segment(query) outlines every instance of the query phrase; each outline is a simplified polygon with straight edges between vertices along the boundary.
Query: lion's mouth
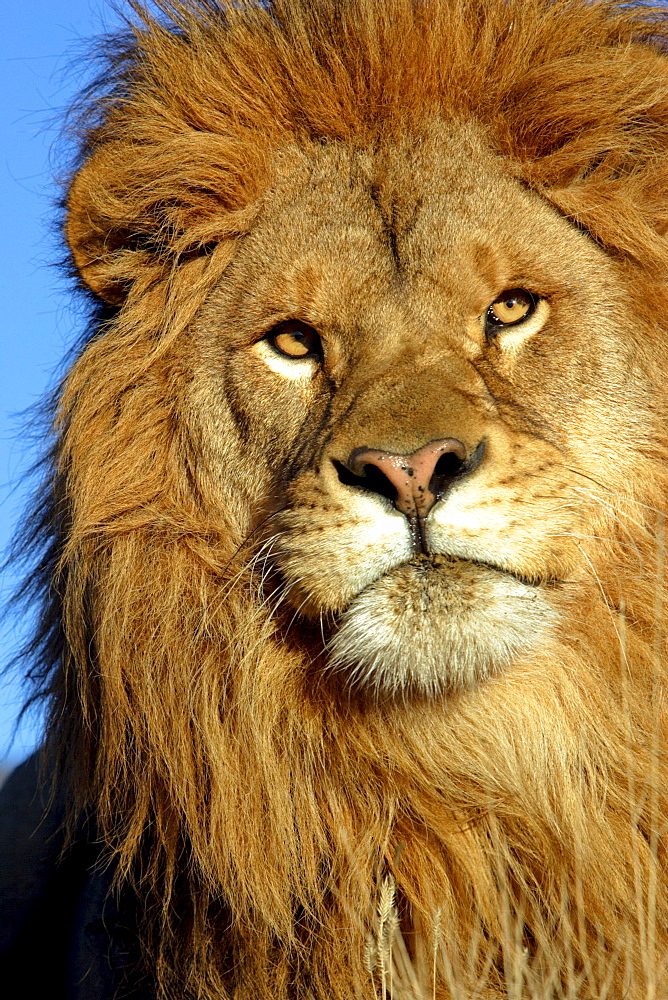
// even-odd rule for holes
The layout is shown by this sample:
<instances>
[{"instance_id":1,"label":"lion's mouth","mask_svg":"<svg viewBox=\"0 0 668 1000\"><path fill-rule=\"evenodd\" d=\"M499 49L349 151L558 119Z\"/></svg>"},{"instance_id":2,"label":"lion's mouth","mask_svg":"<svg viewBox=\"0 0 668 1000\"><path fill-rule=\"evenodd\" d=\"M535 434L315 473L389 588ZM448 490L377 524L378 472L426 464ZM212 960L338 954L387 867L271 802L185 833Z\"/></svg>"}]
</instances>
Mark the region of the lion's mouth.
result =
<instances>
[{"instance_id":1,"label":"lion's mouth","mask_svg":"<svg viewBox=\"0 0 668 1000\"><path fill-rule=\"evenodd\" d=\"M441 571L449 567L454 568L468 565L485 570L492 571L511 578L526 586L535 588L545 585L554 585L558 580L537 574L528 575L490 561L462 557L445 553L435 553L431 554L419 553L405 563L413 567L419 572Z\"/></svg>"},{"instance_id":2,"label":"lion's mouth","mask_svg":"<svg viewBox=\"0 0 668 1000\"><path fill-rule=\"evenodd\" d=\"M312 621L322 622L324 614L332 627L336 628L341 619L364 593L390 588L397 602L409 605L422 594L432 595L427 603L443 603L447 595L456 596L455 604L478 591L482 585L494 586L494 580L501 587L506 583L532 594L559 581L539 572L528 573L485 557L486 553L459 554L455 553L415 551L387 566L369 566L358 581L346 577L345 564L337 566L338 573L316 572L303 574L304 562L300 563L300 576L296 579L289 562L287 566L280 560L264 570L262 584L265 595L282 594L282 603L293 622L297 617L303 624ZM435 596L442 591L443 601Z\"/></svg>"},{"instance_id":3,"label":"lion's mouth","mask_svg":"<svg viewBox=\"0 0 668 1000\"><path fill-rule=\"evenodd\" d=\"M264 582L282 591L280 618L289 635L298 619L302 638L307 634L324 658L326 672L349 690L356 689L388 695L413 691L428 695L467 689L509 667L515 657L542 640L556 619L544 584L548 582L546 576L530 575L485 559L486 553L471 552L471 557L447 553L404 552L404 558L369 567L355 578L356 565L334 559L331 576L320 562L319 571L304 575L304 560L299 561L300 577L292 576L290 563L274 565L278 577Z\"/></svg>"}]
</instances>

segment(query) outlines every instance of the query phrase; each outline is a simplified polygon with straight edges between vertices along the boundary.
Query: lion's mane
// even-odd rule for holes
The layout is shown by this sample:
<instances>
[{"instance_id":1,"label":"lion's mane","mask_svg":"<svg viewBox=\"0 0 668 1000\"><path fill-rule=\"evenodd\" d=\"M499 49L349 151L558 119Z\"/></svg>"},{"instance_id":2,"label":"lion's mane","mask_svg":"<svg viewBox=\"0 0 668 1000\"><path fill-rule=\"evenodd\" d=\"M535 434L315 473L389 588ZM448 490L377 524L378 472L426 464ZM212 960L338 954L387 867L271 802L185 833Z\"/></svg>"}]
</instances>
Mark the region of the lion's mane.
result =
<instances>
[{"instance_id":1,"label":"lion's mane","mask_svg":"<svg viewBox=\"0 0 668 1000\"><path fill-rule=\"evenodd\" d=\"M45 499L31 529L42 560L32 583L45 593L40 632L31 648L33 681L49 699L49 740L73 780L74 814L92 810L105 849L148 906L144 947L167 997L340 1000L375 996L369 970L383 961L376 906L399 919L415 975L429 996L514 996L655 997L668 951L665 834L668 769L663 743L664 515L668 507L666 448L668 201L668 30L661 10L612 2L525 0L277 0L273 4L164 0L160 17L140 9L132 34L108 49L101 81L84 96L80 110L81 160L68 195L67 238L82 280L106 305L62 387L56 419L57 445ZM178 416L188 372L181 359L190 321L222 275L254 218L273 152L295 135L365 147L429 115L476 122L523 183L542 194L634 275L645 356L658 390L646 419L656 430L654 443L618 472L627 484L615 536L600 541L589 581L564 599L570 627L534 653L535 667L502 688L494 684L444 700L360 703L312 680L320 638L297 620L283 629L250 571L244 526L252 488L228 469L227 505L212 502L197 465L206 442L194 439Z\"/></svg>"}]
</instances>

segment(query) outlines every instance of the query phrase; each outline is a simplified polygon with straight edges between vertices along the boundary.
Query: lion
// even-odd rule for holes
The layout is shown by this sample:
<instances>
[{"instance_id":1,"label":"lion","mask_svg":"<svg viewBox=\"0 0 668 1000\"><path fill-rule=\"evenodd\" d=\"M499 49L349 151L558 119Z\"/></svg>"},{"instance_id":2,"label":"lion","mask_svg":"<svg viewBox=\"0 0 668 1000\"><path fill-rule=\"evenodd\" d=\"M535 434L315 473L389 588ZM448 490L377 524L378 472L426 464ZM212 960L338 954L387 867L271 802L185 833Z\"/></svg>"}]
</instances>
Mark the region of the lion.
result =
<instances>
[{"instance_id":1,"label":"lion","mask_svg":"<svg viewBox=\"0 0 668 1000\"><path fill-rule=\"evenodd\" d=\"M132 34L104 48L104 70L77 110L82 151L65 198L65 234L77 280L92 304L92 326L58 394L52 464L33 527L44 604L29 673L50 707L46 755L66 793L70 845L85 821L112 899L134 914L131 982L148 982L149 996L206 1000L410 1000L659 998L668 995L665 516L668 509L668 19L663 8L604 0L163 0L156 12L136 5Z\"/></svg>"}]
</instances>

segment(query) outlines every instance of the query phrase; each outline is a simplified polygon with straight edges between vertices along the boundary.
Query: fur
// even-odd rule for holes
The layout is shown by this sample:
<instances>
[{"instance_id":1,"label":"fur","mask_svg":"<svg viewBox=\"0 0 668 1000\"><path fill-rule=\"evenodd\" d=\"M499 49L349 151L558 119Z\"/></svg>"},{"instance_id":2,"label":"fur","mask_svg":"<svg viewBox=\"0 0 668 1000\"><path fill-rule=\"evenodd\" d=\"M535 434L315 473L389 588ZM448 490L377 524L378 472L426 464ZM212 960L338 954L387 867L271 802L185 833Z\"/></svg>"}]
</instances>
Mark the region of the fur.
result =
<instances>
[{"instance_id":1,"label":"fur","mask_svg":"<svg viewBox=\"0 0 668 1000\"><path fill-rule=\"evenodd\" d=\"M144 951L164 997L337 1000L392 996L642 998L668 991L664 703L666 454L668 267L668 23L664 9L586 0L295 0L259 5L218 0L163 0L159 17L138 6L132 36L111 49L101 83L82 98L82 156L67 197L67 238L81 282L108 307L64 382L56 418L57 448L36 543L44 548L45 605L33 673L50 706L49 739L73 780L73 812L93 810L104 847L149 907ZM305 162L335 155L340 177L354 158L370 171L404 172L394 186L409 190L411 167L442 127L493 177L501 162L505 184L547 206L544 225L562 225L575 270L588 268L625 317L591 321L623 347L592 380L587 412L594 476L565 489L563 504L577 509L583 549L565 544L543 575L527 541L517 580L508 577L507 590L538 586L560 626L521 623L485 676L415 692L402 681L378 698L348 689L327 666L329 615L352 614L330 571L277 509L304 470L280 451L301 419L286 387L240 402L222 376L230 348L216 317L220 295L240 324L261 282L244 269L273 193ZM312 565L314 610L280 600L276 569L299 582ZM360 618L333 641L344 674L366 632ZM592 364L585 332L558 356L576 375ZM265 519L281 528L284 550L273 563ZM285 455L277 468L258 466L259 438L264 452ZM528 535L543 531L538 496ZM378 657L372 649L359 669L374 674ZM272 253L295 237L277 231ZM417 448L407 424L405 452ZM581 426L566 414L566 434Z\"/></svg>"}]
</instances>

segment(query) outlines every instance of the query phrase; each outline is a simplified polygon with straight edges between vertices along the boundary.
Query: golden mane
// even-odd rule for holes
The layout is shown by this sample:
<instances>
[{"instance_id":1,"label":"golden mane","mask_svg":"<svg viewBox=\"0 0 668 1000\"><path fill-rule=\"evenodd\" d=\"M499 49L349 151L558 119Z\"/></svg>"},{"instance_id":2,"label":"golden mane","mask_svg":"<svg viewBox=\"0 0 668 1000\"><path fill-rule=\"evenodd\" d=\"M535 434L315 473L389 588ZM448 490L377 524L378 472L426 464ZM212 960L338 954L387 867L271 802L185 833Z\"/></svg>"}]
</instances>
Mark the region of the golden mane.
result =
<instances>
[{"instance_id":1,"label":"golden mane","mask_svg":"<svg viewBox=\"0 0 668 1000\"><path fill-rule=\"evenodd\" d=\"M376 996L368 968L382 961L382 934L395 904L416 973L435 997L601 996L637 998L655 996L668 947L665 834L668 780L662 700L666 612L663 517L668 509L667 414L668 20L662 8L587 0L279 0L273 3L162 0L159 17L138 6L133 40L111 57L101 86L84 98L82 159L68 195L67 238L83 282L110 305L64 383L57 416L58 449L43 532L56 532L44 564L49 593L36 649L42 649L38 681L50 699L50 740L75 780L76 811L93 810L105 848L150 907L145 947L154 958L165 997L341 1000ZM189 323L223 273L258 213L272 155L294 137L371 148L429 118L474 122L523 183L544 196L635 276L638 315L647 333L642 355L655 374L656 398L646 405L655 443L630 457L632 486L620 505L618 537L602 542L590 585L562 596L569 632L548 641L511 688L462 693L448 703L370 704L335 700L324 684L306 683L320 654L317 635L275 619L253 573L244 527L248 488L230 480L224 510L203 490L197 468L204 444L188 434L178 412L189 375L182 361ZM513 992L528 933L532 943L522 992ZM380 930L375 912L379 892L385 908Z\"/></svg>"}]
</instances>

